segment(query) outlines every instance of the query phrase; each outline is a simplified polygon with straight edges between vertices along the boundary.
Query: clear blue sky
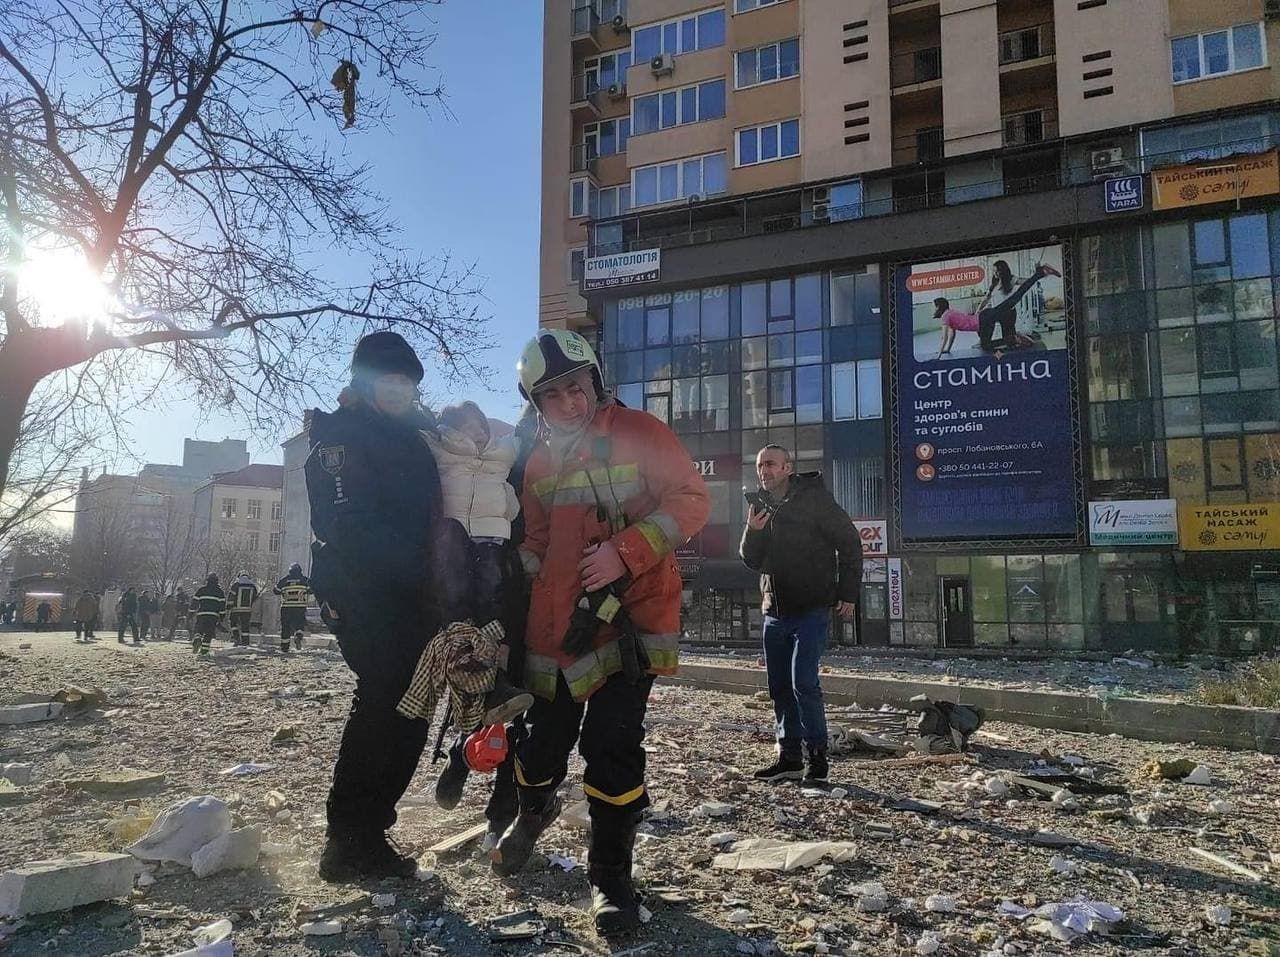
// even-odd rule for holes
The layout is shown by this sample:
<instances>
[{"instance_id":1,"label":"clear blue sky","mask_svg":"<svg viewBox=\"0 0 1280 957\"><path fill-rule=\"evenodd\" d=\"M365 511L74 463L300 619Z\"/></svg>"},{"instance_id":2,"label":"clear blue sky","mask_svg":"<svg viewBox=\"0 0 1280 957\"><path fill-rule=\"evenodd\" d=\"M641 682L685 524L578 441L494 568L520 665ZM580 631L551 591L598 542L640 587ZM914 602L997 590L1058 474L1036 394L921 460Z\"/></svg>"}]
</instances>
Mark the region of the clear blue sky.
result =
<instances>
[{"instance_id":1,"label":"clear blue sky","mask_svg":"<svg viewBox=\"0 0 1280 957\"><path fill-rule=\"evenodd\" d=\"M372 164L375 187L397 208L407 246L429 253L446 248L458 262L473 263L484 282L486 311L493 316L491 329L498 346L486 359L495 372L492 391L483 383L446 393L452 399L472 398L492 415L511 421L520 408L513 370L520 347L536 327L538 292L542 4L533 0L504 0L501 4L471 0L447 0L432 12L440 35L431 57L441 72L451 117L438 110L430 117L404 112L394 131L354 137L349 149ZM132 417L133 454L141 461L180 463L183 438L247 438L253 461L280 462L279 437L250 435L241 423L220 415L205 416L191 403L175 399L166 409Z\"/></svg>"}]
</instances>

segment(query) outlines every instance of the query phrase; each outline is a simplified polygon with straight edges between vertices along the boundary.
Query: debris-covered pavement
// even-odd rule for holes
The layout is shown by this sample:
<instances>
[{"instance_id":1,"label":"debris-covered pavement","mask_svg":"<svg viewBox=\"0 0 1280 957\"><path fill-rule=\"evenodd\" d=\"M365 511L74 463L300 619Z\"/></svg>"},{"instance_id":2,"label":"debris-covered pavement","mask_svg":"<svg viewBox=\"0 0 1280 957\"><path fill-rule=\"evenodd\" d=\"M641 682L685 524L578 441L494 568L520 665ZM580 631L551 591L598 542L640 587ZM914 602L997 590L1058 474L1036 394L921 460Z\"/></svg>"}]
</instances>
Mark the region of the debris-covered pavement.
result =
<instances>
[{"instance_id":1,"label":"debris-covered pavement","mask_svg":"<svg viewBox=\"0 0 1280 957\"><path fill-rule=\"evenodd\" d=\"M749 773L771 757L768 702L668 685L654 689L647 741L654 808L637 849L639 881L651 919L638 936L611 949L596 938L585 910L585 815L572 796L527 869L510 883L492 877L475 835L488 782L473 775L460 809L443 813L429 800L435 769L425 759L393 835L421 859L419 880L333 887L317 880L324 798L353 679L332 651L221 653L201 662L181 643L75 645L69 635L0 635L0 707L17 706L0 730L0 904L14 896L19 866L88 851L78 867L100 866L105 887L127 866L133 887L125 897L0 923L0 953L97 955L542 954L1129 954L1280 954L1280 764L1273 757L988 723L973 735L969 754L842 755L826 788L756 785ZM906 716L832 707L829 716L845 746L910 740ZM91 893L58 874L29 876L25 893Z\"/></svg>"},{"instance_id":2,"label":"debris-covered pavement","mask_svg":"<svg viewBox=\"0 0 1280 957\"><path fill-rule=\"evenodd\" d=\"M849 673L871 677L1026 690L1086 694L1098 697L1134 697L1194 701L1204 683L1225 680L1236 674L1247 661L1208 657L1177 661L1137 652L1091 659L1087 657L954 657L936 658L885 653L857 654L855 649L832 648L824 657L823 670L828 673ZM707 664L754 664L759 652L755 650L727 649L702 649L685 660Z\"/></svg>"}]
</instances>

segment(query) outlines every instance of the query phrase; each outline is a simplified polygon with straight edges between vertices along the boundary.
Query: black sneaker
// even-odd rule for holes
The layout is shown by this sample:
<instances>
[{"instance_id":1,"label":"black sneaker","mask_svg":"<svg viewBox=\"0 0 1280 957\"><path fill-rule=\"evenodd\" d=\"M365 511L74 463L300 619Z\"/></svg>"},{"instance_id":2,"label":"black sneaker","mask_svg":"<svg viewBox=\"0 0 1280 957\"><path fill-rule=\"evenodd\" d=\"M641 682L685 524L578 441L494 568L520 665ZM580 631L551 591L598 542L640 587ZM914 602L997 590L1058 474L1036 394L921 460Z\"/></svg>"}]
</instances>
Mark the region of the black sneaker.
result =
<instances>
[{"instance_id":1,"label":"black sneaker","mask_svg":"<svg viewBox=\"0 0 1280 957\"><path fill-rule=\"evenodd\" d=\"M804 783L824 783L828 781L829 771L829 764L826 749L807 745L807 766L803 779Z\"/></svg>"},{"instance_id":2,"label":"black sneaker","mask_svg":"<svg viewBox=\"0 0 1280 957\"><path fill-rule=\"evenodd\" d=\"M499 876L505 877L514 875L521 870L531 855L539 837L560 813L562 805L559 797L553 795L541 813L522 809L514 822L490 854L492 870Z\"/></svg>"},{"instance_id":3,"label":"black sneaker","mask_svg":"<svg viewBox=\"0 0 1280 957\"><path fill-rule=\"evenodd\" d=\"M756 771L753 775L754 779L769 782L785 780L800 780L804 777L805 764L799 748L788 745L780 747L776 760L769 766Z\"/></svg>"},{"instance_id":4,"label":"black sneaker","mask_svg":"<svg viewBox=\"0 0 1280 957\"><path fill-rule=\"evenodd\" d=\"M463 740L458 740L449 750L447 764L440 774L435 787L434 798L439 807L446 810L451 810L459 804L463 794L464 785L470 771L463 754Z\"/></svg>"}]
</instances>

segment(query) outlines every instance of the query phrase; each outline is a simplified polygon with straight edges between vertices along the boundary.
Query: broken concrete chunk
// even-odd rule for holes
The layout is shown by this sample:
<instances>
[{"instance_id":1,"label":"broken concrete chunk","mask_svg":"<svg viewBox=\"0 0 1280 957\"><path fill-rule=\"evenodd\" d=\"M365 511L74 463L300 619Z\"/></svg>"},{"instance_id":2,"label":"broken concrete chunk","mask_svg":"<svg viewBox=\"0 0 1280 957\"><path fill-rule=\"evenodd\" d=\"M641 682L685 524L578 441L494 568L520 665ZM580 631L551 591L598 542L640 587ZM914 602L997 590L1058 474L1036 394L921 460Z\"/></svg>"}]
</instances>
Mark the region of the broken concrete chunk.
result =
<instances>
[{"instance_id":1,"label":"broken concrete chunk","mask_svg":"<svg viewBox=\"0 0 1280 957\"><path fill-rule=\"evenodd\" d=\"M133 886L134 859L124 854L90 852L80 852L56 859L30 862L0 874L0 916L14 917L58 911L99 901L128 896Z\"/></svg>"},{"instance_id":2,"label":"broken concrete chunk","mask_svg":"<svg viewBox=\"0 0 1280 957\"><path fill-rule=\"evenodd\" d=\"M0 806L24 803L34 800L36 795L24 788L16 787L6 779L0 777Z\"/></svg>"},{"instance_id":3,"label":"broken concrete chunk","mask_svg":"<svg viewBox=\"0 0 1280 957\"><path fill-rule=\"evenodd\" d=\"M139 859L176 862L185 866L191 866L193 854L207 844L231 830L231 813L223 802L211 796L190 798L172 805L162 811L146 834L125 850Z\"/></svg>"},{"instance_id":4,"label":"broken concrete chunk","mask_svg":"<svg viewBox=\"0 0 1280 957\"><path fill-rule=\"evenodd\" d=\"M341 921L328 920L303 923L299 929L304 936L332 936L342 933L343 927Z\"/></svg>"},{"instance_id":5,"label":"broken concrete chunk","mask_svg":"<svg viewBox=\"0 0 1280 957\"><path fill-rule=\"evenodd\" d=\"M222 871L244 869L255 865L261 849L262 837L261 829L255 826L231 831L216 838L193 853L191 859L192 871L196 877L203 878Z\"/></svg>"},{"instance_id":6,"label":"broken concrete chunk","mask_svg":"<svg viewBox=\"0 0 1280 957\"><path fill-rule=\"evenodd\" d=\"M24 786L31 783L33 769L33 765L29 763L18 763L0 763L0 778L5 779L17 786Z\"/></svg>"},{"instance_id":7,"label":"broken concrete chunk","mask_svg":"<svg viewBox=\"0 0 1280 957\"><path fill-rule=\"evenodd\" d=\"M120 795L163 785L166 779L164 773L122 768L117 771L102 772L90 778L70 779L66 781L66 786L71 789L102 795Z\"/></svg>"},{"instance_id":8,"label":"broken concrete chunk","mask_svg":"<svg viewBox=\"0 0 1280 957\"><path fill-rule=\"evenodd\" d=\"M17 725L37 722L51 719L58 716L65 707L61 702L49 702L0 706L0 725Z\"/></svg>"}]
</instances>

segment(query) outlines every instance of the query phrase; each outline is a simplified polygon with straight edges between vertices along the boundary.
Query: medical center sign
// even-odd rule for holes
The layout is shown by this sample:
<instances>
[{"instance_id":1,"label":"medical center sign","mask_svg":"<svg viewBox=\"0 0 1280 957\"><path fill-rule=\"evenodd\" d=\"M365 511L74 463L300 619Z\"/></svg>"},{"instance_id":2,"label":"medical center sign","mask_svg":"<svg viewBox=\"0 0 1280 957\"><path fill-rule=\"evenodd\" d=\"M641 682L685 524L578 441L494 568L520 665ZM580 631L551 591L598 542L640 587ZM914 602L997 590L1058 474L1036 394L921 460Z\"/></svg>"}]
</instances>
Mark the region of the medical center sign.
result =
<instances>
[{"instance_id":1,"label":"medical center sign","mask_svg":"<svg viewBox=\"0 0 1280 957\"><path fill-rule=\"evenodd\" d=\"M661 248L656 248L587 258L584 263L583 291L587 291L617 288L637 284L658 281L661 269Z\"/></svg>"},{"instance_id":2,"label":"medical center sign","mask_svg":"<svg viewBox=\"0 0 1280 957\"><path fill-rule=\"evenodd\" d=\"M1039 541L1079 543L1083 537L1084 503L1077 488L1079 437L1071 399L1074 378L1068 300L1063 274L1069 271L1062 245L1053 245L902 265L895 268L893 331L893 444L895 463L894 506L903 549Z\"/></svg>"}]
</instances>

